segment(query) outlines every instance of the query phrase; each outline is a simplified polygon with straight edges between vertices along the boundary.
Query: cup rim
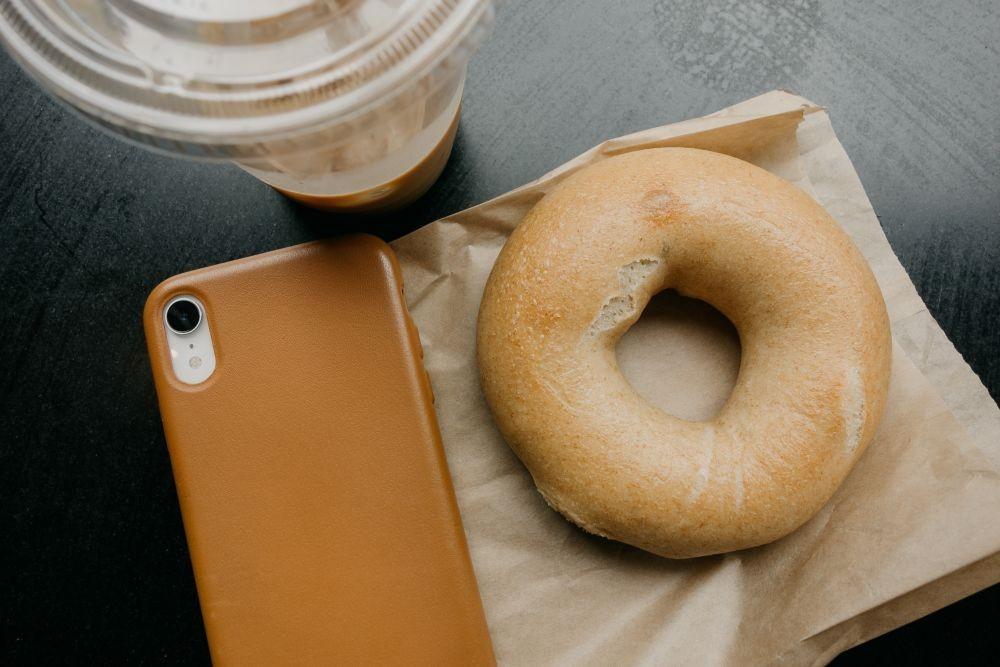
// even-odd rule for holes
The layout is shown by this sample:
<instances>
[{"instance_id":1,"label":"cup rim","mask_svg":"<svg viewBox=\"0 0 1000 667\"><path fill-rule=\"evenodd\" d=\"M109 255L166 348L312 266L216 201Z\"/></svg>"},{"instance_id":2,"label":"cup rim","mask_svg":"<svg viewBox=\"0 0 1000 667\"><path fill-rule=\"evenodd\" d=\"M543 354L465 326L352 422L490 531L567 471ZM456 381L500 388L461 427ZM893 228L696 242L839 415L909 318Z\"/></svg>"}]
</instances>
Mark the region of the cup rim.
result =
<instances>
[{"instance_id":1,"label":"cup rim","mask_svg":"<svg viewBox=\"0 0 1000 667\"><path fill-rule=\"evenodd\" d=\"M279 81L277 85L246 91L222 89L211 94L187 95L182 88L157 87L146 81L128 80L65 40L28 8L27 0L10 0L0 5L0 40L17 62L51 93L105 129L129 140L168 152L204 158L229 157L211 149L217 145L224 154L246 145L289 138L361 115L419 82L429 89L434 84L427 79L446 79L451 70L462 70L492 21L493 15L491 0L425 0L359 59L340 59L298 79Z\"/></svg>"}]
</instances>

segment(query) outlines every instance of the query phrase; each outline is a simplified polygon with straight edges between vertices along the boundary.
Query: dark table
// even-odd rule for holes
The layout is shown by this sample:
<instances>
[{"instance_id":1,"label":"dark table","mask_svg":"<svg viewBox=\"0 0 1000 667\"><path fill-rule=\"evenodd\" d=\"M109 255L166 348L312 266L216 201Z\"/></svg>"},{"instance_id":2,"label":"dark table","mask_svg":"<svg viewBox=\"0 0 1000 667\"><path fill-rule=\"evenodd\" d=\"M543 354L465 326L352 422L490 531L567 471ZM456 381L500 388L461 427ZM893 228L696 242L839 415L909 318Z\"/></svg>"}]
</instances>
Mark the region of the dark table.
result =
<instances>
[{"instance_id":1,"label":"dark table","mask_svg":"<svg viewBox=\"0 0 1000 667\"><path fill-rule=\"evenodd\" d=\"M0 525L1 663L207 663L208 655L141 330L140 313L145 297L157 282L179 272L292 244L359 226L295 206L235 167L188 163L148 153L108 138L55 105L4 56L0 56ZM825 105L863 180L890 241L934 315L996 399L1000 396L1000 169L1000 8L994 0L919 1L671 0L614 3L575 0L562 2L506 2L490 39L472 63L456 150L442 178L419 204L391 219L360 224L387 239L520 185L608 137L710 112L770 89L785 88ZM996 586L839 657L838 663L925 663L944 655L954 664L988 664L997 656L1000 591Z\"/></svg>"}]
</instances>

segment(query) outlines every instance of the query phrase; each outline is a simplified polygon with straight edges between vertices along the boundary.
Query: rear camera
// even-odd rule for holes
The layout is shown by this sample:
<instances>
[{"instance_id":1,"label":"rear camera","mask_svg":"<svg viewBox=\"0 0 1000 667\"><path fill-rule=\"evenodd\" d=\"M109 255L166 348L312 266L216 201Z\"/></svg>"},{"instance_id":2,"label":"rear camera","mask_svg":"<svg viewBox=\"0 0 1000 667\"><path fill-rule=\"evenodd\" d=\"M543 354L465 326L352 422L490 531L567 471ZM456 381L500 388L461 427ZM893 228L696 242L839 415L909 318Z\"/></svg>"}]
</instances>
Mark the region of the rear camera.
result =
<instances>
[{"instance_id":1,"label":"rear camera","mask_svg":"<svg viewBox=\"0 0 1000 667\"><path fill-rule=\"evenodd\" d=\"M166 321L167 325L174 333L181 334L187 334L193 332L200 324L202 317L201 309L198 304L191 300L186 298L179 298L171 303L166 310Z\"/></svg>"}]
</instances>

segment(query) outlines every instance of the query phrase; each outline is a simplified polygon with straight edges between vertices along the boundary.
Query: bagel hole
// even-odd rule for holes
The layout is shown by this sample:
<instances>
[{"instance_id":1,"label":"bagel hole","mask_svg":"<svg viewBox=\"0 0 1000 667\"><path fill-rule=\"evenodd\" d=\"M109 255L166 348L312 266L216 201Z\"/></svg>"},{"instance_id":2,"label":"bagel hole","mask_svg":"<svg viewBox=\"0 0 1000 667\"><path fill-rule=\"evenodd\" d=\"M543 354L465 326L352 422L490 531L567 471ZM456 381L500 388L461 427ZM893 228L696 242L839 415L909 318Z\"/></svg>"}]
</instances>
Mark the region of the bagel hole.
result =
<instances>
[{"instance_id":1,"label":"bagel hole","mask_svg":"<svg viewBox=\"0 0 1000 667\"><path fill-rule=\"evenodd\" d=\"M640 396L653 405L670 414L690 421L706 421L717 415L731 394L739 373L741 354L739 336L735 327L723 314L706 302L682 296L673 290L665 290L653 297L637 321L621 338L615 351L621 372Z\"/></svg>"}]
</instances>

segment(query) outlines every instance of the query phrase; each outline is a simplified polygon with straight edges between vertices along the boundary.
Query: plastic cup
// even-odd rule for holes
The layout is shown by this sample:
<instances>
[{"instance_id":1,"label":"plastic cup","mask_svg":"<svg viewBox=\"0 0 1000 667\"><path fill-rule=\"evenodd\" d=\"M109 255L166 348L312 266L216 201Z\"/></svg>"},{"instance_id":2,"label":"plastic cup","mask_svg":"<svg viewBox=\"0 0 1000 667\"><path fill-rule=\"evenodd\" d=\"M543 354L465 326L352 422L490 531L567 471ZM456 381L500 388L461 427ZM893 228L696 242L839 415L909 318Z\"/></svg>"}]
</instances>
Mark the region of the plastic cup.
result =
<instances>
[{"instance_id":1,"label":"plastic cup","mask_svg":"<svg viewBox=\"0 0 1000 667\"><path fill-rule=\"evenodd\" d=\"M319 208L343 211L378 211L401 207L423 194L438 177L450 154L457 124L467 63L492 26L493 12L490 0L4 0L0 5L0 38L14 58L42 85L89 120L117 136L155 150L194 159L231 161L290 197Z\"/></svg>"}]
</instances>

